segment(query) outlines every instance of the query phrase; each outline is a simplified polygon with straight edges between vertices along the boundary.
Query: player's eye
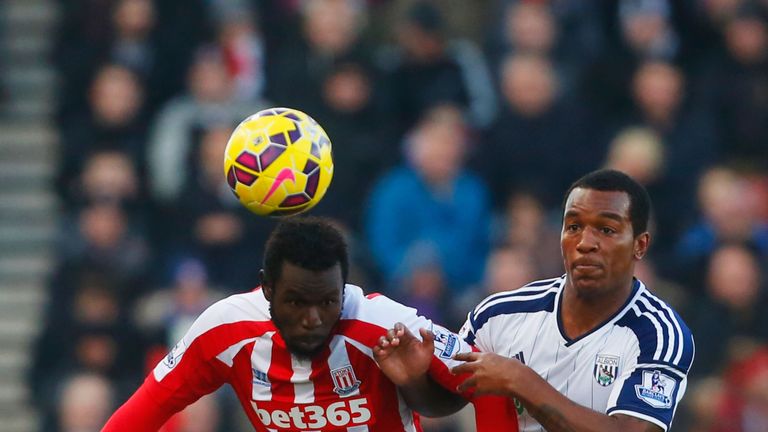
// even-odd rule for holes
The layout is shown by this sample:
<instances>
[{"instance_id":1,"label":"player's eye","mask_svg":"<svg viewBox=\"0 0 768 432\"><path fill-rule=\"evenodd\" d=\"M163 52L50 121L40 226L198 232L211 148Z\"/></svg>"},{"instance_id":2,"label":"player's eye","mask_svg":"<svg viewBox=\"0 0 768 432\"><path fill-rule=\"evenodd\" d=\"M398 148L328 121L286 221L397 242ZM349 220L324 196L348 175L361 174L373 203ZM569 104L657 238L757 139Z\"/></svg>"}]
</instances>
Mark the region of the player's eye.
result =
<instances>
[{"instance_id":1,"label":"player's eye","mask_svg":"<svg viewBox=\"0 0 768 432\"><path fill-rule=\"evenodd\" d=\"M573 233L577 232L579 228L580 227L576 224L570 224L566 225L566 232Z\"/></svg>"},{"instance_id":2,"label":"player's eye","mask_svg":"<svg viewBox=\"0 0 768 432\"><path fill-rule=\"evenodd\" d=\"M332 306L336 304L338 300L334 299L327 299L322 302L323 306Z\"/></svg>"},{"instance_id":3,"label":"player's eye","mask_svg":"<svg viewBox=\"0 0 768 432\"><path fill-rule=\"evenodd\" d=\"M612 234L616 233L616 230L614 228L605 226L607 227L605 227L601 228L601 232L605 234Z\"/></svg>"}]
</instances>

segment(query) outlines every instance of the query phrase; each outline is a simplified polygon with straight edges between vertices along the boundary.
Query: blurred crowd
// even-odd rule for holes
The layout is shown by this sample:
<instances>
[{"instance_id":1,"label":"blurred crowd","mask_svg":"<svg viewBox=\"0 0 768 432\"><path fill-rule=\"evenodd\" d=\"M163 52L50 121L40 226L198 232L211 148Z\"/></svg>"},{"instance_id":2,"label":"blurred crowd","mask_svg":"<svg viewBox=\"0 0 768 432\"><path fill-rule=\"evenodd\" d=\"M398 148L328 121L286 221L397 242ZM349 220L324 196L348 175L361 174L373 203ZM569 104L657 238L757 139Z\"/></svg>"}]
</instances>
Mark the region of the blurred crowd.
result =
<instances>
[{"instance_id":1,"label":"blurred crowd","mask_svg":"<svg viewBox=\"0 0 768 432\"><path fill-rule=\"evenodd\" d=\"M367 0L61 0L62 17L53 58L60 82L57 112L60 146L56 186L62 205L55 269L50 278L44 328L35 345L29 379L34 402L43 414L42 431L96 432L116 405L123 401L202 310L221 297L256 287L263 243L276 221L248 214L229 191L223 173L223 151L232 129L247 115L270 106L289 106L309 113L326 129L334 145L335 175L327 195L311 214L333 217L348 236L354 261L350 282L404 301L456 331L470 308L486 295L563 273L559 242L562 195L573 180L594 168L611 167L625 171L647 187L655 204L651 255L639 265L637 276L678 310L696 335L697 351L686 398L677 415L674 431L721 432L768 431L768 154L768 1L762 0ZM165 429L180 432L237 430L235 398L224 390L191 406ZM430 430L455 431L455 425L437 423Z\"/></svg>"}]
</instances>

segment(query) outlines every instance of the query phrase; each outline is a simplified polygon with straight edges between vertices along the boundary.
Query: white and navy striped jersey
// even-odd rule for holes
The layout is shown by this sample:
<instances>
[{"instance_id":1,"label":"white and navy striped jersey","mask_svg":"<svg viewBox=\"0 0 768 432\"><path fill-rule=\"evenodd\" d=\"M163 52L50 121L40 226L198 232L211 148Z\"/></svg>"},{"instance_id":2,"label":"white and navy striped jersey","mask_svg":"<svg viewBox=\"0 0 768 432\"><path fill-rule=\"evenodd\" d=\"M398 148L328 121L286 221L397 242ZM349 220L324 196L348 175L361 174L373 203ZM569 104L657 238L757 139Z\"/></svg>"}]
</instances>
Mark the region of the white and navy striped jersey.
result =
<instances>
[{"instance_id":1,"label":"white and navy striped jersey","mask_svg":"<svg viewBox=\"0 0 768 432\"><path fill-rule=\"evenodd\" d=\"M460 334L469 343L484 351L517 358L534 370L556 389L574 402L606 414L623 414L643 419L668 430L678 403L685 393L688 373L694 357L694 342L691 332L675 311L648 290L643 283L635 279L632 293L624 306L612 317L592 331L576 339L570 339L564 333L559 312L566 276L534 282L517 290L495 294L482 301L470 314ZM542 426L522 407L518 407L520 431L543 431Z\"/></svg>"}]
</instances>

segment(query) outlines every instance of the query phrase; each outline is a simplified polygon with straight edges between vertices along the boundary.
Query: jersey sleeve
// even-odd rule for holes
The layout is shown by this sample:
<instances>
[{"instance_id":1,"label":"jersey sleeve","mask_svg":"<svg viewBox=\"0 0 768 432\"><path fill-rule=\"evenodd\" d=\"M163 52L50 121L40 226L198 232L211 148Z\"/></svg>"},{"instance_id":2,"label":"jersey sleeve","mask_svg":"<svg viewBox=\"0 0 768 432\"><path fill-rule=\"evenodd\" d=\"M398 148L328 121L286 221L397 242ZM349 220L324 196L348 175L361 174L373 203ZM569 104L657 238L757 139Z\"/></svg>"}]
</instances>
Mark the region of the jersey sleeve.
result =
<instances>
[{"instance_id":1,"label":"jersey sleeve","mask_svg":"<svg viewBox=\"0 0 768 432\"><path fill-rule=\"evenodd\" d=\"M621 372L608 401L606 412L609 415L623 414L645 420L660 427L665 431L669 430L678 404L683 397L687 386L687 376L694 357L694 342L690 331L682 325L677 338L667 339L659 350L647 350L642 345L647 342L640 338L640 353L636 357L637 361L632 363L625 371ZM661 357L657 352L670 352L669 358Z\"/></svg>"},{"instance_id":2,"label":"jersey sleeve","mask_svg":"<svg viewBox=\"0 0 768 432\"><path fill-rule=\"evenodd\" d=\"M424 328L428 329L433 333L435 342L434 346L435 350L429 371L430 376L439 384L450 391L456 393L456 387L463 381L463 377L454 375L450 372L451 368L460 364L461 362L454 360L453 356L461 352L472 352L472 347L454 333L444 327L434 323L430 319L418 314L416 309L398 303L382 295L367 296L370 303L366 309L365 318L383 328L388 329L392 328L397 321L403 323L414 336L421 339L419 329Z\"/></svg>"},{"instance_id":3,"label":"jersey sleeve","mask_svg":"<svg viewBox=\"0 0 768 432\"><path fill-rule=\"evenodd\" d=\"M238 318L228 303L222 301L212 306L201 314L184 336L154 368L140 388L111 418L106 429L110 432L127 431L155 431L174 414L197 400L201 397L214 391L228 380L232 366L232 358L243 342L244 324L250 329L252 325L231 321Z\"/></svg>"},{"instance_id":4,"label":"jersey sleeve","mask_svg":"<svg viewBox=\"0 0 768 432\"><path fill-rule=\"evenodd\" d=\"M488 337L488 331L486 327L484 331L478 331L476 319L476 315L477 309L468 312L467 319L459 331L459 335L463 341L469 345L477 348L477 350L487 352L493 352L492 338Z\"/></svg>"}]
</instances>

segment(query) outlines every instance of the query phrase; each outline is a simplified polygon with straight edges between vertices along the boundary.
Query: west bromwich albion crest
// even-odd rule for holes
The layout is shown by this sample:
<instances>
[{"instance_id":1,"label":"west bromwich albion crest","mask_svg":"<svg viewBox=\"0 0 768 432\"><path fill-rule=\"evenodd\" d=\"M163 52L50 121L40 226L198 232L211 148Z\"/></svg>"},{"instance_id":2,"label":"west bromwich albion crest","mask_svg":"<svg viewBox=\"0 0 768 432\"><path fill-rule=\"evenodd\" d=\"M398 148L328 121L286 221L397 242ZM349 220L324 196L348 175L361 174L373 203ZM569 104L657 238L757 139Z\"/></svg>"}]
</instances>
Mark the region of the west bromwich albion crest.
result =
<instances>
[{"instance_id":1,"label":"west bromwich albion crest","mask_svg":"<svg viewBox=\"0 0 768 432\"><path fill-rule=\"evenodd\" d=\"M351 394L357 390L361 383L356 377L353 369L351 365L347 365L330 371L332 379L334 383L334 392L343 397Z\"/></svg>"},{"instance_id":2,"label":"west bromwich albion crest","mask_svg":"<svg viewBox=\"0 0 768 432\"><path fill-rule=\"evenodd\" d=\"M618 374L620 357L618 356L602 354L598 354L595 361L594 370L594 376L598 384L604 387L611 385L615 381Z\"/></svg>"}]
</instances>

